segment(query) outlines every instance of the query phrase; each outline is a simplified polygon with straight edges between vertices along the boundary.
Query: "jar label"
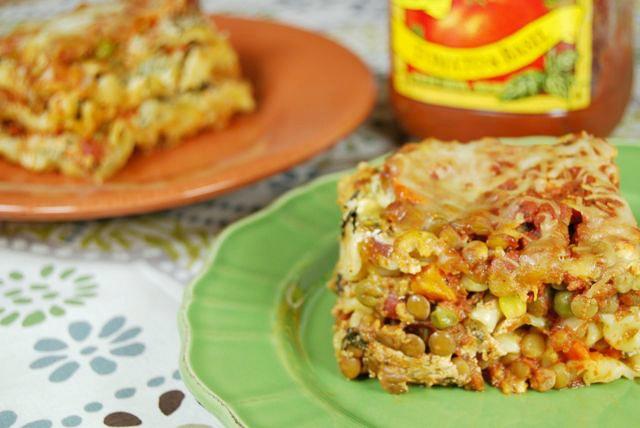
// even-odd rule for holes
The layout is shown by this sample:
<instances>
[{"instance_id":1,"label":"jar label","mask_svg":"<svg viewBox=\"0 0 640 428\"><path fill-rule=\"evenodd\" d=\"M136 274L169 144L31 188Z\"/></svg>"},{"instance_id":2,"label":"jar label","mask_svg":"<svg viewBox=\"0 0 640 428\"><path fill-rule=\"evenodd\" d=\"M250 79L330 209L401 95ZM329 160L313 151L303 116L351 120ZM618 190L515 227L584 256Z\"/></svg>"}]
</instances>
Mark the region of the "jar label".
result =
<instances>
[{"instance_id":1,"label":"jar label","mask_svg":"<svg viewBox=\"0 0 640 428\"><path fill-rule=\"evenodd\" d=\"M460 108L500 112L537 114L582 109L589 106L591 99L593 0L391 0L391 44L393 63L393 84L396 91L409 98L425 103Z\"/></svg>"}]
</instances>

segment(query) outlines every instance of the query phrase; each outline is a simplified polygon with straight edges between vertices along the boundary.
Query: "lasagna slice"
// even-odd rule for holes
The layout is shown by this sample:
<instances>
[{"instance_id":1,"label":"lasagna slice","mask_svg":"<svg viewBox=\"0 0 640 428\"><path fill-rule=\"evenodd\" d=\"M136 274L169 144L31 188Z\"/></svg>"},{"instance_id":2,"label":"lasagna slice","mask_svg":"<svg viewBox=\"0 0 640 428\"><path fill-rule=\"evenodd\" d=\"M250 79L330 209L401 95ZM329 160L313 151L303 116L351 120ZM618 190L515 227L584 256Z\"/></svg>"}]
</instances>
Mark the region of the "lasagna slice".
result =
<instances>
[{"instance_id":1,"label":"lasagna slice","mask_svg":"<svg viewBox=\"0 0 640 428\"><path fill-rule=\"evenodd\" d=\"M337 293L333 346L341 372L350 379L366 376L378 379L384 389L392 393L406 392L409 384L458 386L482 391L485 379L505 393L522 393L529 388L544 391L637 377L640 373L640 232L629 206L620 193L615 148L603 140L584 135L566 136L553 145L513 146L491 139L465 144L430 140L405 146L378 166L364 164L339 183L339 201L343 214L339 262L329 286Z\"/></svg>"},{"instance_id":2,"label":"lasagna slice","mask_svg":"<svg viewBox=\"0 0 640 428\"><path fill-rule=\"evenodd\" d=\"M249 84L241 78L238 59L225 36L218 32L191 0L121 0L80 7L71 13L40 22L20 25L0 39L0 155L32 171L59 171L69 176L88 177L101 181L121 168L136 148L147 150L161 144L173 144L205 128L223 128L234 113L252 111L254 104Z\"/></svg>"}]
</instances>

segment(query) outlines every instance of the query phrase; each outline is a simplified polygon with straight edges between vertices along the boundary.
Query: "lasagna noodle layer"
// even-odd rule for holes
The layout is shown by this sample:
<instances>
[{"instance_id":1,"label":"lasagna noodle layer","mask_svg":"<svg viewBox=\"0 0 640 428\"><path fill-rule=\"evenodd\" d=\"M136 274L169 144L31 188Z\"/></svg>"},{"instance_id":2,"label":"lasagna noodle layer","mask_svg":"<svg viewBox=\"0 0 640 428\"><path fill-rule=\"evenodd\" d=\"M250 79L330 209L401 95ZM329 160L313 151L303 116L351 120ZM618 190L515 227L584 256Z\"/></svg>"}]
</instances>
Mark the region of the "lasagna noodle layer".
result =
<instances>
[{"instance_id":1,"label":"lasagna noodle layer","mask_svg":"<svg viewBox=\"0 0 640 428\"><path fill-rule=\"evenodd\" d=\"M127 161L136 147L147 150L155 147L158 143L175 144L183 138L194 134L204 127L223 128L234 113L251 109L253 105L250 88L246 83L230 81L201 91L181 93L166 99L151 99L144 102L133 116L127 119L116 118L90 137L85 137L68 131L57 134L35 133L28 135L11 135L0 130L0 154L7 159L33 171L60 171L66 175L78 177L91 176L98 180L106 179L123 166Z\"/></svg>"}]
</instances>

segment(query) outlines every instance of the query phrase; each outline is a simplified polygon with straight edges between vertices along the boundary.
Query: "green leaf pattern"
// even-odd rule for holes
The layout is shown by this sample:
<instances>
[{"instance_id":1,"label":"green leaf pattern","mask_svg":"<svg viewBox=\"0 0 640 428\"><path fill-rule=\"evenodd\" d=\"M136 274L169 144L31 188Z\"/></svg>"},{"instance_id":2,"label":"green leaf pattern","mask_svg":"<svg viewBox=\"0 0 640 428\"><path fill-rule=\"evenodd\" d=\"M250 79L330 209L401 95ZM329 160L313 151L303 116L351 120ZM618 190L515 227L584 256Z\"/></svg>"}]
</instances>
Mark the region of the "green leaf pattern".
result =
<instances>
[{"instance_id":1,"label":"green leaf pattern","mask_svg":"<svg viewBox=\"0 0 640 428\"><path fill-rule=\"evenodd\" d=\"M513 76L508 80L499 96L501 100L506 101L516 100L544 93L563 98L568 98L570 90L574 80L574 71L578 56L575 50L570 49L560 52L554 49L547 54L545 58L545 66L544 71L534 70L526 70Z\"/></svg>"},{"instance_id":2,"label":"green leaf pattern","mask_svg":"<svg viewBox=\"0 0 640 428\"><path fill-rule=\"evenodd\" d=\"M547 55L545 62L545 66L546 78L544 84L544 91L549 94L564 98L568 98L570 88L574 80L574 70L578 55L574 50L568 50L558 53L554 50Z\"/></svg>"},{"instance_id":3,"label":"green leaf pattern","mask_svg":"<svg viewBox=\"0 0 640 428\"><path fill-rule=\"evenodd\" d=\"M188 268L204 256L213 235L212 228L188 224L180 217L157 214L133 218L96 221L84 223L62 223L41 225L24 223L0 223L0 235L15 239L21 238L37 242L44 242L54 246L72 247L79 252L94 251L111 254L127 252L132 253L141 252L145 249L153 248L167 259Z\"/></svg>"},{"instance_id":4,"label":"green leaf pattern","mask_svg":"<svg viewBox=\"0 0 640 428\"><path fill-rule=\"evenodd\" d=\"M539 94L543 90L545 83L545 73L535 70L528 70L511 78L506 84L500 96L501 99L505 101L518 99L528 97Z\"/></svg>"},{"instance_id":5,"label":"green leaf pattern","mask_svg":"<svg viewBox=\"0 0 640 428\"><path fill-rule=\"evenodd\" d=\"M68 308L72 306L82 306L87 299L95 297L97 293L98 285L93 275L82 273L76 273L76 268L57 269L52 263L41 267L37 276L33 277L16 270L0 273L0 326L9 326L15 323L19 323L24 327L30 327L41 323L46 320L47 316L60 317L66 314Z\"/></svg>"}]
</instances>

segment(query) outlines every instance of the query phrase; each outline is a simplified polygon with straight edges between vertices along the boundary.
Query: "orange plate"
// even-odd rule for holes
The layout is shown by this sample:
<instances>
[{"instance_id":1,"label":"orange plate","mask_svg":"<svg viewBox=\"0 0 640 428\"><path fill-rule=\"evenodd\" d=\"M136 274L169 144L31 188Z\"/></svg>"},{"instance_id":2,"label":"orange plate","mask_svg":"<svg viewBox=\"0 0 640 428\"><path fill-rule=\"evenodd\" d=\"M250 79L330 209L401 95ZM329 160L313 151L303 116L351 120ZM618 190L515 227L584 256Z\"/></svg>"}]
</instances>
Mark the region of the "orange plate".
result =
<instances>
[{"instance_id":1,"label":"orange plate","mask_svg":"<svg viewBox=\"0 0 640 428\"><path fill-rule=\"evenodd\" d=\"M256 113L237 117L226 130L215 132L205 132L173 148L159 149L147 154L136 153L119 173L101 185L67 178L55 173L37 174L0 160L0 220L73 220L110 217L154 211L201 201L284 170L330 147L360 124L371 110L375 96L375 86L370 72L358 58L341 46L316 34L272 22L217 16L212 18L221 30L228 32L231 42L239 54L245 75L253 82L258 105Z\"/></svg>"}]
</instances>

